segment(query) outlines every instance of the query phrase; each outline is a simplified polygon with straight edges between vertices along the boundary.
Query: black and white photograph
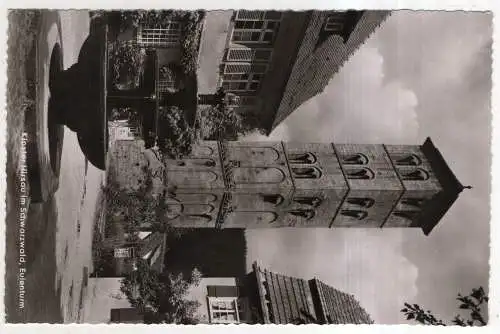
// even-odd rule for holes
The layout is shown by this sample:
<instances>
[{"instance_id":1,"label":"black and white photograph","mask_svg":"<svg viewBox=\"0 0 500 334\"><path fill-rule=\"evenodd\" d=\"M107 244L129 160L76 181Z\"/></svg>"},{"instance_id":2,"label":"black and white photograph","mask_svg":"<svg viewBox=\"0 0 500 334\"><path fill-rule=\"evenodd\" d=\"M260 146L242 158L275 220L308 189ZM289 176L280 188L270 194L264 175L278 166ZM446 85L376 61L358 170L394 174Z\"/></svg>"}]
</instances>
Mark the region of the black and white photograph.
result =
<instances>
[{"instance_id":1,"label":"black and white photograph","mask_svg":"<svg viewBox=\"0 0 500 334\"><path fill-rule=\"evenodd\" d=\"M487 11L381 10L369 9L324 10L172 9L166 4L163 10L104 10L10 9L7 20L5 277L4 304L6 323L99 324L290 324L294 325L389 324L445 326L486 326L489 322L491 149L492 115L491 111L493 14Z\"/></svg>"}]
</instances>

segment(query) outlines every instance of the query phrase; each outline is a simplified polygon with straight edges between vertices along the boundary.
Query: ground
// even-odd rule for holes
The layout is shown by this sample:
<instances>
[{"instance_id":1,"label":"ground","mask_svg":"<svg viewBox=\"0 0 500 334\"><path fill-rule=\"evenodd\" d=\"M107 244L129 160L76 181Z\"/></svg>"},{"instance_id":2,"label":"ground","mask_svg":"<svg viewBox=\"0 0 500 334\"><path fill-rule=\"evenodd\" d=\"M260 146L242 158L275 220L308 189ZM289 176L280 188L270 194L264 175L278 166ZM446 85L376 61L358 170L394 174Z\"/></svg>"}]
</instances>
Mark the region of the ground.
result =
<instances>
[{"instance_id":1,"label":"ground","mask_svg":"<svg viewBox=\"0 0 500 334\"><path fill-rule=\"evenodd\" d=\"M88 275L92 272L91 249L92 235L101 185L104 181L104 172L95 168L87 162L79 147L76 134L65 127L59 187L56 193L43 204L30 204L26 228L26 248L27 259L25 287L26 287L24 308L20 310L18 296L19 286L18 277L19 227L17 223L19 212L18 206L19 194L16 175L19 156L19 142L23 127L24 114L28 109L21 103L26 91L26 74L23 69L23 56L29 48L30 36L26 34L29 17L24 13L13 15L9 23L11 30L9 43L8 116L9 137L7 150L10 162L7 167L8 182L7 186L6 269L6 288L5 303L8 322L63 322L68 323L79 322L84 318L83 301L93 293L87 289ZM48 33L37 37L37 42L46 43L50 39L47 35L51 30L46 26L57 27L61 34L64 69L76 62L82 44L88 35L90 22L88 11L61 11L43 12L44 17L42 30ZM39 54L48 63L51 54Z\"/></svg>"}]
</instances>

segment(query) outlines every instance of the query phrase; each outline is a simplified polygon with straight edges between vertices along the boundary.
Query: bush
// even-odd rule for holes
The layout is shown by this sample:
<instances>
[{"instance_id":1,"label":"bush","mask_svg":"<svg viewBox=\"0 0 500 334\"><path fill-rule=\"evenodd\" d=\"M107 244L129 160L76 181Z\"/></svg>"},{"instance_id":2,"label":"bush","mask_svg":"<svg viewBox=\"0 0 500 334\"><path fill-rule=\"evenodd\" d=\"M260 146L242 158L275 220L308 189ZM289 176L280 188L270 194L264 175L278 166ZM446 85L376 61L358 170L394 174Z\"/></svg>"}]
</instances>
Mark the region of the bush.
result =
<instances>
[{"instance_id":1,"label":"bush","mask_svg":"<svg viewBox=\"0 0 500 334\"><path fill-rule=\"evenodd\" d=\"M192 74L196 73L198 60L197 59L201 34L202 25L201 22L204 16L204 11L197 11L195 12L188 12L183 18L183 23L182 27L184 39L181 44L181 56L180 63L186 74Z\"/></svg>"},{"instance_id":2,"label":"bush","mask_svg":"<svg viewBox=\"0 0 500 334\"><path fill-rule=\"evenodd\" d=\"M197 308L201 305L196 301L187 299L190 287L199 285L201 279L201 275L198 270L193 269L188 278L181 274L161 273L152 269L145 261L141 259L137 263L137 271L133 271L125 275L121 283L121 290L126 296L132 306L145 315L145 322L151 323L197 324L198 320L195 315Z\"/></svg>"},{"instance_id":3,"label":"bush","mask_svg":"<svg viewBox=\"0 0 500 334\"><path fill-rule=\"evenodd\" d=\"M153 225L157 224L157 211L160 206L159 198L157 199L143 189L136 191L127 191L110 182L102 189L105 195L106 205L106 226L111 226L118 215L120 218L120 222L128 233L138 231L141 225Z\"/></svg>"},{"instance_id":4,"label":"bush","mask_svg":"<svg viewBox=\"0 0 500 334\"><path fill-rule=\"evenodd\" d=\"M161 110L159 116L159 131L158 135L159 139L159 147L162 153L168 157L173 159L180 158L191 153L192 147L197 140L198 135L194 129L189 126L185 118L183 110L175 106L169 106L171 107L166 107Z\"/></svg>"},{"instance_id":5,"label":"bush","mask_svg":"<svg viewBox=\"0 0 500 334\"><path fill-rule=\"evenodd\" d=\"M129 89L138 87L140 83L140 79L143 72L146 58L146 54L145 49L139 47L133 44L121 41L116 41L108 43L108 62L111 66L112 83L117 87L121 85Z\"/></svg>"}]
</instances>

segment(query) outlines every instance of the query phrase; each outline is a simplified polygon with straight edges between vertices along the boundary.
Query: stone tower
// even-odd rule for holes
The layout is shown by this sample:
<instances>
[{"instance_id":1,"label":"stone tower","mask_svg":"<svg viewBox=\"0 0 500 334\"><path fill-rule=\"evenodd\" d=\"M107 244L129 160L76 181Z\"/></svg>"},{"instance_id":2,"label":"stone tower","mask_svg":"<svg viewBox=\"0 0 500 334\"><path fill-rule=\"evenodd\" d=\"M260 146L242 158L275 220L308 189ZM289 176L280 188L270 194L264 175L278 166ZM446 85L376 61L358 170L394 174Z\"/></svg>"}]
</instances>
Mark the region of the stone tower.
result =
<instances>
[{"instance_id":1,"label":"stone tower","mask_svg":"<svg viewBox=\"0 0 500 334\"><path fill-rule=\"evenodd\" d=\"M167 184L169 188L166 218L173 226L182 227L242 228L299 227L421 227L427 236L451 206L464 188L451 171L429 137L423 145L367 145L315 143L253 142L225 142L205 141L196 146L190 156L181 160L166 160Z\"/></svg>"}]
</instances>

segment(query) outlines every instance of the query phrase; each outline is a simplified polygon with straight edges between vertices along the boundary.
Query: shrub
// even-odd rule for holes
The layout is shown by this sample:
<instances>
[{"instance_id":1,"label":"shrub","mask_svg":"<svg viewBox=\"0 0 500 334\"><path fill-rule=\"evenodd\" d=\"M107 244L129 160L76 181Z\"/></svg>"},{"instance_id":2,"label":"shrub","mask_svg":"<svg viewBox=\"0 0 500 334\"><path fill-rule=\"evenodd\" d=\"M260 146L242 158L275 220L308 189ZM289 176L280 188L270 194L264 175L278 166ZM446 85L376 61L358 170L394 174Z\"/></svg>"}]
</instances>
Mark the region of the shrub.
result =
<instances>
[{"instance_id":1,"label":"shrub","mask_svg":"<svg viewBox=\"0 0 500 334\"><path fill-rule=\"evenodd\" d=\"M176 106L170 106L162 109L159 115L159 131L158 135L159 139L159 147L162 153L168 157L173 159L180 158L191 153L192 147L197 140L198 135L196 131L188 125L184 115L184 111Z\"/></svg>"},{"instance_id":2,"label":"shrub","mask_svg":"<svg viewBox=\"0 0 500 334\"><path fill-rule=\"evenodd\" d=\"M145 49L141 48L136 45L122 41L108 42L108 62L111 66L112 83L117 87L121 85L126 87L121 88L135 88L139 86L141 76L144 70L144 66L146 58L146 54Z\"/></svg>"}]
</instances>

